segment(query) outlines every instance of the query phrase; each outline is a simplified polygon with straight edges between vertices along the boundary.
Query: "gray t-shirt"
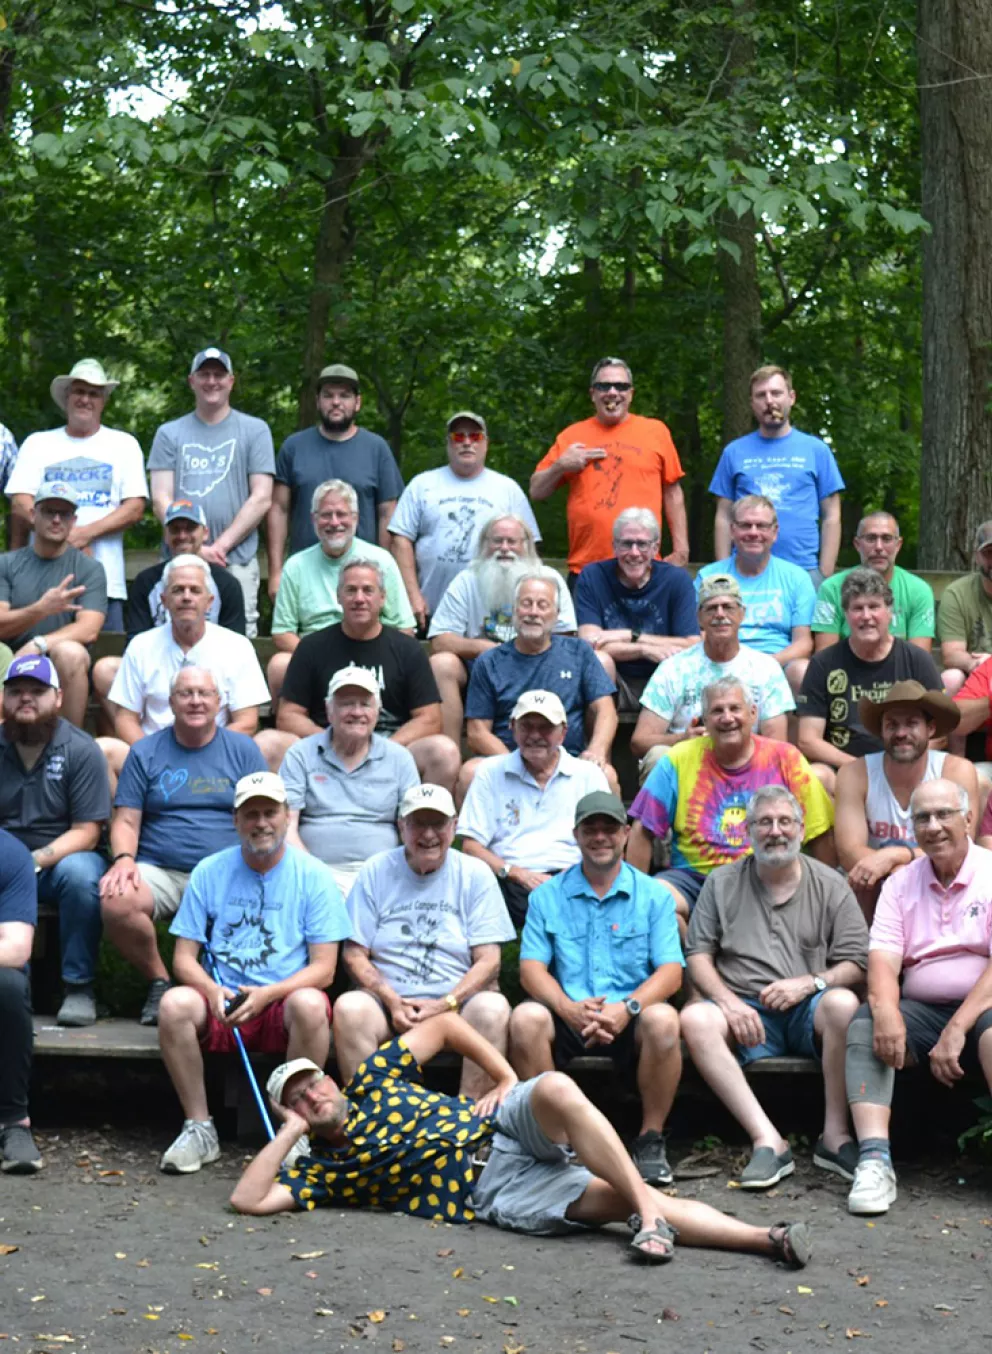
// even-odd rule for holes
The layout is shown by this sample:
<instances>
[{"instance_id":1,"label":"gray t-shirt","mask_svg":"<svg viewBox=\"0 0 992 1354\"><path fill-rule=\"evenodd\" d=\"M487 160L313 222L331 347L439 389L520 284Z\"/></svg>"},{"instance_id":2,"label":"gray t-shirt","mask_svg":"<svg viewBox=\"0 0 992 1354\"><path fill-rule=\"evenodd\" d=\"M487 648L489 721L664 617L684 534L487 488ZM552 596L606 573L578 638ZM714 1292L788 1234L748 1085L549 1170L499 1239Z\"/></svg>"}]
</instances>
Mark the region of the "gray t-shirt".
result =
<instances>
[{"instance_id":1,"label":"gray t-shirt","mask_svg":"<svg viewBox=\"0 0 992 1354\"><path fill-rule=\"evenodd\" d=\"M400 996L436 997L446 994L472 966L471 947L484 944L502 944L516 936L494 874L482 861L449 849L443 867L430 875L417 875L407 865L403 846L373 857L361 870L346 903L352 922L352 939L370 951L372 961Z\"/></svg>"},{"instance_id":2,"label":"gray t-shirt","mask_svg":"<svg viewBox=\"0 0 992 1354\"><path fill-rule=\"evenodd\" d=\"M739 996L755 998L769 982L816 973L846 960L867 968L868 930L860 908L844 877L815 859L801 855L802 881L788 902L774 906L759 877L753 855L714 870L707 877L694 908L686 940L686 955L710 954L724 983Z\"/></svg>"},{"instance_id":3,"label":"gray t-shirt","mask_svg":"<svg viewBox=\"0 0 992 1354\"><path fill-rule=\"evenodd\" d=\"M155 435L148 463L149 470L171 470L175 474L173 498L187 498L204 509L212 542L228 527L249 496L249 476L253 474L275 475L275 460L272 436L268 423L233 408L228 416L218 424L206 424L192 411L160 426ZM229 564L246 564L256 556L259 534L253 530L227 554Z\"/></svg>"},{"instance_id":4,"label":"gray t-shirt","mask_svg":"<svg viewBox=\"0 0 992 1354\"><path fill-rule=\"evenodd\" d=\"M279 771L287 790L289 808L300 811L299 834L308 851L329 866L346 866L361 863L378 853L396 848L398 841L396 822L400 802L406 791L421 782L412 754L403 746L373 733L370 750L364 761L350 771L344 767L330 744L330 731L323 731L299 740L288 749Z\"/></svg>"},{"instance_id":5,"label":"gray t-shirt","mask_svg":"<svg viewBox=\"0 0 992 1354\"><path fill-rule=\"evenodd\" d=\"M338 478L352 486L358 498L359 509L358 538L378 545L378 509L384 503L398 499L403 490L403 482L391 450L383 438L363 428L357 428L353 436L341 442L325 438L314 426L290 435L281 446L276 463L276 481L289 486L291 503L288 554L294 554L317 542L311 518L311 503L314 490L327 479Z\"/></svg>"},{"instance_id":6,"label":"gray t-shirt","mask_svg":"<svg viewBox=\"0 0 992 1354\"><path fill-rule=\"evenodd\" d=\"M55 559L42 559L30 545L0 556L0 602L8 602L12 611L32 605L50 588L56 586L69 575L73 575L72 586L84 585L85 591L75 600L81 610L107 612L107 581L103 566L94 558L71 546ZM36 636L49 634L70 624L76 619L77 612L65 611L45 618L12 639L6 641L14 652Z\"/></svg>"}]
</instances>

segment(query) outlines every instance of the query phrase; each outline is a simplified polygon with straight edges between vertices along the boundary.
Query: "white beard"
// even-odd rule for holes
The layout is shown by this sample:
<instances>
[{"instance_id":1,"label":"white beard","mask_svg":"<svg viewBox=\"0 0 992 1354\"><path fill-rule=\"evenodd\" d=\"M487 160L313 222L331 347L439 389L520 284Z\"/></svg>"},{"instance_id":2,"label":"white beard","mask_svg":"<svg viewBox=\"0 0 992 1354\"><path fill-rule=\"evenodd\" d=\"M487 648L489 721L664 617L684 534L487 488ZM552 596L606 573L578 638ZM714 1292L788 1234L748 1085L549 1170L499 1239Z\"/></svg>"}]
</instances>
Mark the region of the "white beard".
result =
<instances>
[{"instance_id":1,"label":"white beard","mask_svg":"<svg viewBox=\"0 0 992 1354\"><path fill-rule=\"evenodd\" d=\"M536 562L531 560L516 558L511 561L503 561L492 557L476 561L471 567L475 576L483 613L490 616L512 615L516 585L520 578L533 571Z\"/></svg>"}]
</instances>

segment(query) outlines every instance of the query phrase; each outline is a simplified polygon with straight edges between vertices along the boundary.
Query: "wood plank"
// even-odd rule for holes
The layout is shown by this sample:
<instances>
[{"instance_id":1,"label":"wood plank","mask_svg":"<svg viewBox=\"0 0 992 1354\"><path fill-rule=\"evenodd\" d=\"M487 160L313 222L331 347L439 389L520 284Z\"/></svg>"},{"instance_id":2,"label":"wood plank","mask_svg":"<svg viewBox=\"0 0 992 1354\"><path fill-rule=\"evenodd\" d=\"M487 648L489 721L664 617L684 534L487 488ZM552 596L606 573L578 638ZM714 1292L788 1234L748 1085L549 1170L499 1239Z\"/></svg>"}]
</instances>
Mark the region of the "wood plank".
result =
<instances>
[{"instance_id":1,"label":"wood plank","mask_svg":"<svg viewBox=\"0 0 992 1354\"><path fill-rule=\"evenodd\" d=\"M36 1056L57 1056L161 1059L157 1028L141 1026L137 1021L118 1018L103 1019L91 1026L79 1029L64 1028L57 1025L54 1016L34 1015L33 1019L34 1033L34 1049Z\"/></svg>"}]
</instances>

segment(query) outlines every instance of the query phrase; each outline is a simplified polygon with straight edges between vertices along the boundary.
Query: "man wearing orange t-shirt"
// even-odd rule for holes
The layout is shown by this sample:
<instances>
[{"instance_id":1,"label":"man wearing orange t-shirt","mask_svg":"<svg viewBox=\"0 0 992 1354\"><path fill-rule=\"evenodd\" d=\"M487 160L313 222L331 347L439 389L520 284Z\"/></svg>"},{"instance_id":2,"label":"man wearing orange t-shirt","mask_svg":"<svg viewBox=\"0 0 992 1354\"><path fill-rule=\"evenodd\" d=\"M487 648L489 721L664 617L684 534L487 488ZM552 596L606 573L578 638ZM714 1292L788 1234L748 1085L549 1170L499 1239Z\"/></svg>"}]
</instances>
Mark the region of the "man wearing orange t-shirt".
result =
<instances>
[{"instance_id":1,"label":"man wearing orange t-shirt","mask_svg":"<svg viewBox=\"0 0 992 1354\"><path fill-rule=\"evenodd\" d=\"M629 507L648 507L660 520L666 516L673 549L665 562L683 566L689 559L688 533L683 493L678 481L685 474L667 426L659 420L629 413L634 391L630 368L621 359L606 357L597 362L592 371L590 392L596 415L564 429L530 478L530 496L535 502L549 497L564 480L568 485L569 582L571 587L584 565L613 557L612 526L619 513Z\"/></svg>"}]
</instances>

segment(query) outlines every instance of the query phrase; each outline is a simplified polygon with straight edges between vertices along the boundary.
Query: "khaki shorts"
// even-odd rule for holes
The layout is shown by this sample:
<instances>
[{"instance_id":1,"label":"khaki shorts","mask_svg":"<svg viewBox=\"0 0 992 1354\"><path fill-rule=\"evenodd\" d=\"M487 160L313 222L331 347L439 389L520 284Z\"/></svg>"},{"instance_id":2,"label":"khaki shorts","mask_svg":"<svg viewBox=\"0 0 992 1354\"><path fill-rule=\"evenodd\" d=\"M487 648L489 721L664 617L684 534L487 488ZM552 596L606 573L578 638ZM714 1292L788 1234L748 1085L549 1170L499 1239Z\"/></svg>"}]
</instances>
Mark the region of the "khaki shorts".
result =
<instances>
[{"instance_id":1,"label":"khaki shorts","mask_svg":"<svg viewBox=\"0 0 992 1354\"><path fill-rule=\"evenodd\" d=\"M149 887L153 900L153 921L173 917L178 909L190 877L190 873L143 862L137 866L143 881Z\"/></svg>"}]
</instances>

